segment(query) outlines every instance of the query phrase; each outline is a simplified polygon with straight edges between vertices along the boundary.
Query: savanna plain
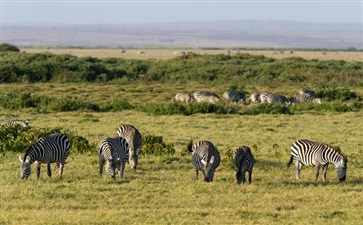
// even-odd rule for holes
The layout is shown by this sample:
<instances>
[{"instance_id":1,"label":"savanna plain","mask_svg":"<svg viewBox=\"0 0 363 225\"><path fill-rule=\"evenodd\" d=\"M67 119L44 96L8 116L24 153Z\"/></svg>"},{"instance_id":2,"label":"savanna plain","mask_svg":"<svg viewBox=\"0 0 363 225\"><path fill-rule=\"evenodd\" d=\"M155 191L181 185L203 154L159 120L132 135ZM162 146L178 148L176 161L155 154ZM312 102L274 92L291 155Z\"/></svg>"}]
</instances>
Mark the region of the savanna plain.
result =
<instances>
[{"instance_id":1,"label":"savanna plain","mask_svg":"<svg viewBox=\"0 0 363 225\"><path fill-rule=\"evenodd\" d=\"M116 135L116 129L122 124L133 124L143 135L150 134L162 136L164 141L173 145L176 151L174 155L160 156L140 155L138 170L134 172L127 164L124 177L113 179L104 174L101 178L98 173L98 162L97 149L83 154L73 152L69 155L62 179L56 176L56 169L53 165L53 178L46 176L46 166L42 167L40 179L36 178L34 164L32 176L26 181L20 179L18 153L7 152L0 156L0 194L1 211L0 224L297 224L362 224L363 196L363 111L341 112L320 112L310 111L291 114L262 114L254 115L199 113L187 116L181 115L153 115L135 110L128 110L104 112L83 111L67 112L40 112L33 108L15 109L0 108L0 120L12 118L28 119L32 127L62 127L81 135L97 145L106 137ZM218 83L203 84L194 82L187 83L144 82L138 81L127 83L36 83L32 84L24 83L0 84L2 92L21 92L25 90L40 96L69 97L77 96L88 101L102 102L112 98L123 98L134 104L139 104L151 101L168 101L179 91L191 92L202 89L217 92L220 96L230 85ZM305 138L338 146L348 158L347 180L343 183L339 182L333 165L329 166L326 183L322 181L322 174L316 182L314 168L303 167L301 180L295 180L295 167L285 168L290 155L289 149L294 140ZM189 140L208 140L215 144L222 156L222 162L215 174L214 181L206 184L201 178L196 181L190 153L185 149ZM237 185L230 152L240 145L250 145L256 160L252 177L252 184ZM261 87L244 85L245 91L257 89L266 91L291 93L298 90L301 86ZM356 87L352 89L362 97L363 91Z\"/></svg>"}]
</instances>

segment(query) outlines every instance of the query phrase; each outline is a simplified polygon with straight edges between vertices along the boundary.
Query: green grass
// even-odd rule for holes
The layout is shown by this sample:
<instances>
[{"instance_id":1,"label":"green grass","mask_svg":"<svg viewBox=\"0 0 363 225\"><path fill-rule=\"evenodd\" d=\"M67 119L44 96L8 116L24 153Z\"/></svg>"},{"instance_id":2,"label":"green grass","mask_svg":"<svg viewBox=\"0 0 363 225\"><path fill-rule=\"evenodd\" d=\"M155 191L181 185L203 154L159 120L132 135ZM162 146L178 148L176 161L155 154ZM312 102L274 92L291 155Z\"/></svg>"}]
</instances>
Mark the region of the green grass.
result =
<instances>
[{"instance_id":1,"label":"green grass","mask_svg":"<svg viewBox=\"0 0 363 225\"><path fill-rule=\"evenodd\" d=\"M40 114L36 111L31 109L12 110L3 108L0 112L0 120L10 118L27 118L34 128L51 127L62 127L85 137L97 146L104 137L116 135L116 127L124 123L130 123L136 126L141 133L162 136L164 141L174 145L176 152L173 156L158 157L141 155L139 161L139 171L135 174L127 165L124 178L111 179L105 175L100 178L98 174L97 149L90 153L78 154L74 152L70 154L62 179L58 178L53 165L53 178L47 177L44 164L41 171L41 178L37 181L34 167L32 176L26 181L20 179L18 153L6 152L4 156L0 156L0 224L197 224L359 224L363 219L361 211L363 186L363 166L362 111L341 113L319 112L302 112L291 115L287 114L273 115L223 115L217 114L169 115L155 116L133 110L127 110L119 112L60 112ZM319 182L314 182L314 169L304 167L301 173L302 180L295 181L295 168L286 169L290 145L300 137L333 144L338 147L349 157L347 181L339 184L333 164L329 166L326 184L320 176ZM190 161L191 155L185 152L186 145L190 139L197 140L211 140L222 154L222 165L216 170L214 183L205 183L201 180L195 182L193 168ZM237 186L233 169L227 153L239 145L247 145L251 147L257 161L255 167L251 185ZM61 90L72 87L78 92L85 87L70 86L37 84L31 86L35 93L57 94L42 87L47 87L65 95ZM121 87L127 92L132 89L140 95L132 101L145 102L151 97L141 95L157 89L155 84L143 92L142 85ZM95 85L90 87L94 92L90 91L87 100L99 98L104 92ZM161 87L159 99L174 94L173 86ZM20 89L23 85L12 84L14 89ZM118 85L110 85L110 89L120 89Z\"/></svg>"}]
</instances>

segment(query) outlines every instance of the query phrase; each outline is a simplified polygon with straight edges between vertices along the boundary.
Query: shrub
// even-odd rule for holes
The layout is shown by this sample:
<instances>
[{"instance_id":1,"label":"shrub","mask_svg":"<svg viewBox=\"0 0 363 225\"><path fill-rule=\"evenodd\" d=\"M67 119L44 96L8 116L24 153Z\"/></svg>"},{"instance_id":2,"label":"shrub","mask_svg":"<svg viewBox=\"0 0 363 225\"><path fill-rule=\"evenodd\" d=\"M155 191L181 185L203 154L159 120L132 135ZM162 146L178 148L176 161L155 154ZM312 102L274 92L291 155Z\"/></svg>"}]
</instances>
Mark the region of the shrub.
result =
<instances>
[{"instance_id":1,"label":"shrub","mask_svg":"<svg viewBox=\"0 0 363 225\"><path fill-rule=\"evenodd\" d=\"M14 45L9 44L5 43L1 44L0 45L0 52L20 52L19 48Z\"/></svg>"},{"instance_id":2,"label":"shrub","mask_svg":"<svg viewBox=\"0 0 363 225\"><path fill-rule=\"evenodd\" d=\"M144 155L162 156L167 155L173 155L175 152L174 146L170 144L166 144L163 140L163 136L148 135L144 135L142 138L142 149L141 154Z\"/></svg>"},{"instance_id":3,"label":"shrub","mask_svg":"<svg viewBox=\"0 0 363 225\"><path fill-rule=\"evenodd\" d=\"M320 87L316 93L317 97L322 98L329 101L340 100L342 101L347 100L359 99L358 95L355 93L346 88L334 88L324 87Z\"/></svg>"}]
</instances>

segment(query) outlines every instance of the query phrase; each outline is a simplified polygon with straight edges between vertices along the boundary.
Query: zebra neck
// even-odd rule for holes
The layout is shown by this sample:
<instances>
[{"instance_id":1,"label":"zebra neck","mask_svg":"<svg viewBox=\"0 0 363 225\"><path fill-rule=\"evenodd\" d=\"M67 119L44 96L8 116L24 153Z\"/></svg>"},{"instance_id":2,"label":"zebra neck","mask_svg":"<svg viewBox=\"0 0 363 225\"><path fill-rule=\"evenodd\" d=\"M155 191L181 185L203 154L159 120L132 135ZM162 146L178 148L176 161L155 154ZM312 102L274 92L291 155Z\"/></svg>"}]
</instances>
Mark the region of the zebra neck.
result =
<instances>
[{"instance_id":1,"label":"zebra neck","mask_svg":"<svg viewBox=\"0 0 363 225\"><path fill-rule=\"evenodd\" d=\"M339 153L332 149L327 149L323 155L324 162L325 161L333 164L336 166L338 166L339 162L342 160L343 156L339 154Z\"/></svg>"},{"instance_id":2,"label":"zebra neck","mask_svg":"<svg viewBox=\"0 0 363 225\"><path fill-rule=\"evenodd\" d=\"M39 157L39 153L35 147L35 145L38 143L34 144L27 150L27 151L25 155L23 161L24 159L24 162L29 155L30 160L29 163L31 164L35 161L40 160L38 159Z\"/></svg>"}]
</instances>

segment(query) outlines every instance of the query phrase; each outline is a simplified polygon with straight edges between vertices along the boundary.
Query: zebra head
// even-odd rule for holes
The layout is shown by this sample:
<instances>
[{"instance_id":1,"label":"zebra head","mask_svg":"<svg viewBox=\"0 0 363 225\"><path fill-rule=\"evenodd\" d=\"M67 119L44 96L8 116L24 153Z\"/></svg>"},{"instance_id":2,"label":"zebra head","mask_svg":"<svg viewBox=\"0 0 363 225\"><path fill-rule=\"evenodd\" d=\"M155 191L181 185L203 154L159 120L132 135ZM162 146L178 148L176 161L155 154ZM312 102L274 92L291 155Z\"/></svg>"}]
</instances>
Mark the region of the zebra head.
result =
<instances>
[{"instance_id":1,"label":"zebra head","mask_svg":"<svg viewBox=\"0 0 363 225\"><path fill-rule=\"evenodd\" d=\"M240 168L238 170L237 168L236 175L237 184L240 185L241 183L244 184L245 182L245 173L241 171L243 170Z\"/></svg>"},{"instance_id":2,"label":"zebra head","mask_svg":"<svg viewBox=\"0 0 363 225\"><path fill-rule=\"evenodd\" d=\"M129 163L132 169L136 170L137 169L138 159L138 155L140 151L139 147L136 151L132 148L130 148L129 151Z\"/></svg>"},{"instance_id":3,"label":"zebra head","mask_svg":"<svg viewBox=\"0 0 363 225\"><path fill-rule=\"evenodd\" d=\"M338 163L336 166L336 170L339 178L339 181L342 182L346 180L346 176L347 164L348 161L346 157L343 157Z\"/></svg>"},{"instance_id":4,"label":"zebra head","mask_svg":"<svg viewBox=\"0 0 363 225\"><path fill-rule=\"evenodd\" d=\"M204 181L207 182L212 182L213 180L215 170L215 166L213 165L214 161L214 156L212 156L209 161L209 162L202 159L201 162L204 166L204 172L203 170L204 177Z\"/></svg>"},{"instance_id":5,"label":"zebra head","mask_svg":"<svg viewBox=\"0 0 363 225\"><path fill-rule=\"evenodd\" d=\"M20 167L21 173L21 179L27 179L31 174L31 164L30 160L31 162L30 156L28 156L23 160L19 155L19 159L21 163Z\"/></svg>"},{"instance_id":6,"label":"zebra head","mask_svg":"<svg viewBox=\"0 0 363 225\"><path fill-rule=\"evenodd\" d=\"M117 160L111 159L113 158L108 158L107 161L106 167L106 171L107 173L110 177L115 178L116 170L116 168L119 161L120 163L120 158L117 158Z\"/></svg>"}]
</instances>

